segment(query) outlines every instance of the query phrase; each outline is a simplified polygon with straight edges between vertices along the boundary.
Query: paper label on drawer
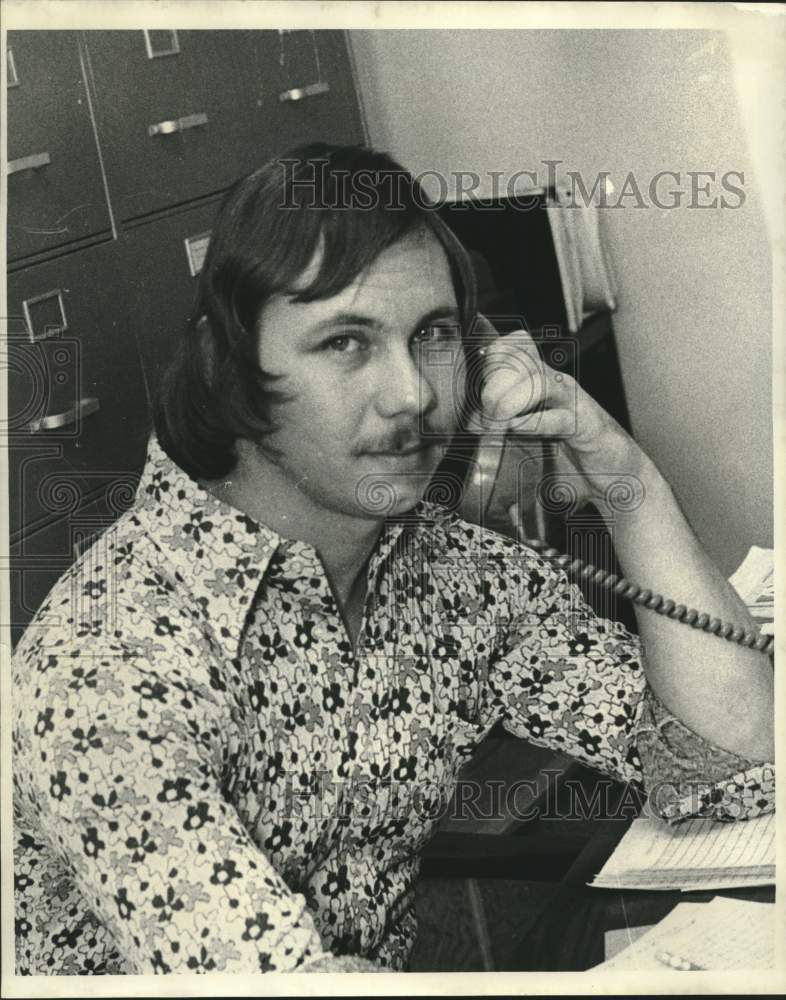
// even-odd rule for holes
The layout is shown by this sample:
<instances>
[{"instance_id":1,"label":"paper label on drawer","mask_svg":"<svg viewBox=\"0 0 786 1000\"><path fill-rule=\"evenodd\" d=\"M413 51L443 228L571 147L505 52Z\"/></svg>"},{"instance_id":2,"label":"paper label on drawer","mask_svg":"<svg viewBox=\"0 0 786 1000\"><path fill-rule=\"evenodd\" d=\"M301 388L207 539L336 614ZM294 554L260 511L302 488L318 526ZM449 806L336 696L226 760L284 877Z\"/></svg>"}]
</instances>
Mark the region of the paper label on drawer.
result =
<instances>
[{"instance_id":1,"label":"paper label on drawer","mask_svg":"<svg viewBox=\"0 0 786 1000\"><path fill-rule=\"evenodd\" d=\"M201 272L210 239L211 232L210 231L186 238L185 243L190 273L193 278Z\"/></svg>"}]
</instances>

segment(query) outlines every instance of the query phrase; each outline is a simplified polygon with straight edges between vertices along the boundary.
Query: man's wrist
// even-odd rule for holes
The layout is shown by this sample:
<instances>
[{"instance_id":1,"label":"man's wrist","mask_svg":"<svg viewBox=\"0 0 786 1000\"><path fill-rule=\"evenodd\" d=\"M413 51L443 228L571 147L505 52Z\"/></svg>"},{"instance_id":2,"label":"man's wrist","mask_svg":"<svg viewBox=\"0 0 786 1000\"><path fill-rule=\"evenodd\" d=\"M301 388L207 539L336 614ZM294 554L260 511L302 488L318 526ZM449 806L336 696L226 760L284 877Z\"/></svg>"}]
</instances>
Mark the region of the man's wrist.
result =
<instances>
[{"instance_id":1,"label":"man's wrist","mask_svg":"<svg viewBox=\"0 0 786 1000\"><path fill-rule=\"evenodd\" d=\"M598 471L605 474L598 477L591 498L605 519L618 523L621 516L630 521L635 520L653 510L653 504L660 507L664 502L669 505L675 502L671 488L656 465L630 435L618 427L602 451L604 458L598 465Z\"/></svg>"},{"instance_id":2,"label":"man's wrist","mask_svg":"<svg viewBox=\"0 0 786 1000\"><path fill-rule=\"evenodd\" d=\"M631 472L620 477L620 486L616 497L613 491L609 491L606 512L614 521L618 530L637 530L646 523L658 522L664 526L673 523L675 517L682 519L682 514L671 486L654 463L643 451L639 450L638 464L631 463Z\"/></svg>"}]
</instances>

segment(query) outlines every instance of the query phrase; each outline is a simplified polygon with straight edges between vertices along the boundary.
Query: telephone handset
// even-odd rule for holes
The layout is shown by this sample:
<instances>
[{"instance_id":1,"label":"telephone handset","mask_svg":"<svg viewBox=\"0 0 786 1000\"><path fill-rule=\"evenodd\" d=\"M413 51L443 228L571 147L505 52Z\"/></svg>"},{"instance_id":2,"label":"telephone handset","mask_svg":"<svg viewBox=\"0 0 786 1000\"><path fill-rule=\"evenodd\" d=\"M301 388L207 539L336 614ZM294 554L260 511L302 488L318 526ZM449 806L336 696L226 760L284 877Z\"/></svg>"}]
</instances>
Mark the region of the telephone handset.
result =
<instances>
[{"instance_id":1,"label":"telephone handset","mask_svg":"<svg viewBox=\"0 0 786 1000\"><path fill-rule=\"evenodd\" d=\"M533 549L570 575L593 583L595 587L609 591L647 609L693 628L707 632L727 641L760 651L770 656L774 656L774 637L741 627L674 601L617 575L598 568L590 563L559 551L538 538L528 537L523 524L518 502L504 505L521 543ZM504 453L514 435L500 442L499 433L479 437L472 464L463 487L460 512L465 519L478 523L488 524L486 516L497 486ZM540 531L543 524L538 524L535 529Z\"/></svg>"}]
</instances>

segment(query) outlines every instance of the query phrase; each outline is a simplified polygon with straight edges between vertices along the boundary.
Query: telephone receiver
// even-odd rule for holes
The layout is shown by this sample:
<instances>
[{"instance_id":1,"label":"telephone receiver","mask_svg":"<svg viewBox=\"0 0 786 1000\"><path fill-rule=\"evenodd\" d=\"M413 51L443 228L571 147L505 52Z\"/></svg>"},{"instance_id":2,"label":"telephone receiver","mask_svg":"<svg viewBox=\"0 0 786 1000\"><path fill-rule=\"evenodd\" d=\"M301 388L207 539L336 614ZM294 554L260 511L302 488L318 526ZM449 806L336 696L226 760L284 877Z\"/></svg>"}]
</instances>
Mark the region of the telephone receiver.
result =
<instances>
[{"instance_id":1,"label":"telephone receiver","mask_svg":"<svg viewBox=\"0 0 786 1000\"><path fill-rule=\"evenodd\" d=\"M481 429L464 486L458 512L465 520L493 528L492 505L498 510L504 510L520 542L533 550L575 579L591 580L595 587L607 590L655 613L726 640L774 656L774 638L719 619L669 599L618 575L599 568L586 561L561 552L544 541L545 521L537 493L546 465L560 443L510 432L501 439L499 430L484 434ZM524 463L531 473L525 482L512 482L510 476L501 474L505 468L505 456L513 448L519 451L517 469ZM499 336L493 325L480 315L478 327L491 345ZM480 425L470 417L470 425Z\"/></svg>"}]
</instances>

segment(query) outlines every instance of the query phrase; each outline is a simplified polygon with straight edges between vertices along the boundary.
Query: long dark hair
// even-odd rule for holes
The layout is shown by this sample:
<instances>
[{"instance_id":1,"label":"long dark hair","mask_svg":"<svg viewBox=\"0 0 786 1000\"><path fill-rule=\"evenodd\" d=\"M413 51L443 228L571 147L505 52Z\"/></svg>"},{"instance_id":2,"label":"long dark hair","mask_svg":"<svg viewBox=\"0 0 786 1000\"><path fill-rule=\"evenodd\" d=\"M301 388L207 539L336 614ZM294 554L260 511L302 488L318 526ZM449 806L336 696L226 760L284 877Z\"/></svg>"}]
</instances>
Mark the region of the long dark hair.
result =
<instances>
[{"instance_id":1,"label":"long dark hair","mask_svg":"<svg viewBox=\"0 0 786 1000\"><path fill-rule=\"evenodd\" d=\"M319 143L301 147L272 160L238 182L225 198L213 229L190 319L178 342L175 355L162 380L154 416L156 433L165 451L194 479L214 480L230 473L236 464L235 442L239 438L261 440L271 431L270 404L278 395L274 377L260 369L257 359L256 329L261 311L272 294L289 293L297 302L329 298L344 289L388 247L421 226L435 235L447 254L465 335L475 315L475 284L470 260L458 240L435 211L418 181L388 155L358 146L337 146ZM319 245L322 249L320 269L306 287L298 282Z\"/></svg>"}]
</instances>

